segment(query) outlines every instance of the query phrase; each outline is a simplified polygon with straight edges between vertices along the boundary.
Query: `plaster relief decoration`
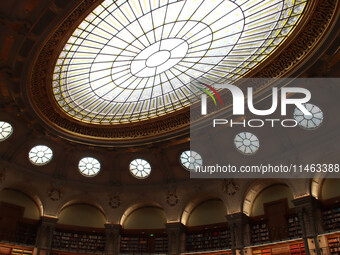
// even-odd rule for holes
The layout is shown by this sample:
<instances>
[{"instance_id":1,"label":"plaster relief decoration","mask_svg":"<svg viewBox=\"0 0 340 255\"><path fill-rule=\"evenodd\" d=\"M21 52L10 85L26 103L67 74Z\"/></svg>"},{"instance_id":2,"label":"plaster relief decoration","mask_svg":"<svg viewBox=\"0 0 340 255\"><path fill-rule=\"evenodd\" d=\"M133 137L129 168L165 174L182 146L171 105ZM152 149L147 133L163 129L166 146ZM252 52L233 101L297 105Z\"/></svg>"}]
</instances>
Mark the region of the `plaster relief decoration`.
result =
<instances>
[{"instance_id":1,"label":"plaster relief decoration","mask_svg":"<svg viewBox=\"0 0 340 255\"><path fill-rule=\"evenodd\" d=\"M168 194L166 200L167 204L170 206L175 206L177 204L179 199L178 198L176 194L172 192L168 192Z\"/></svg>"},{"instance_id":2,"label":"plaster relief decoration","mask_svg":"<svg viewBox=\"0 0 340 255\"><path fill-rule=\"evenodd\" d=\"M224 180L223 188L225 193L226 193L230 196L232 196L236 194L240 187L238 187L240 186L236 184L232 181L234 180Z\"/></svg>"},{"instance_id":3,"label":"plaster relief decoration","mask_svg":"<svg viewBox=\"0 0 340 255\"><path fill-rule=\"evenodd\" d=\"M62 195L61 190L58 188L51 188L49 192L48 193L49 198L53 201L59 201L61 199Z\"/></svg>"},{"instance_id":4,"label":"plaster relief decoration","mask_svg":"<svg viewBox=\"0 0 340 255\"><path fill-rule=\"evenodd\" d=\"M53 182L52 181L51 186L48 192L48 197L53 201L59 201L62 197L63 196L62 191L62 184L57 182Z\"/></svg>"},{"instance_id":5,"label":"plaster relief decoration","mask_svg":"<svg viewBox=\"0 0 340 255\"><path fill-rule=\"evenodd\" d=\"M110 198L109 204L111 208L115 209L119 207L121 203L121 202L120 198L118 194L114 195L113 194Z\"/></svg>"}]
</instances>

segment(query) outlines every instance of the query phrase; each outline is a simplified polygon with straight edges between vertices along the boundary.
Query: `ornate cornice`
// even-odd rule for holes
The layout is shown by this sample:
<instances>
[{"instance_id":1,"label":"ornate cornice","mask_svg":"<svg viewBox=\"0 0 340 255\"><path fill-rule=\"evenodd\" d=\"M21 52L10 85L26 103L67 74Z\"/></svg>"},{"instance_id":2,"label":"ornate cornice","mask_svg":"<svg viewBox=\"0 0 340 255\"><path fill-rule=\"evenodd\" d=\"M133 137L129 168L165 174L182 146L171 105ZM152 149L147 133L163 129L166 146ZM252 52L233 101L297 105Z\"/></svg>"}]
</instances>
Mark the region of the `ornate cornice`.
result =
<instances>
[{"instance_id":1,"label":"ornate cornice","mask_svg":"<svg viewBox=\"0 0 340 255\"><path fill-rule=\"evenodd\" d=\"M158 141L174 136L188 132L190 120L190 111L189 107L174 113L159 117L151 120L143 121L131 124L105 125L86 124L71 118L62 112L52 96L52 85L51 87L53 68L60 51L73 28L83 19L85 14L92 10L99 1L89 0L85 0L66 18L50 37L38 53L36 60L32 68L32 73L27 82L27 90L31 105L40 118L50 127L55 131L69 139L79 140L84 142L105 143L109 142L113 144L126 143L126 141L146 141L150 142L154 139ZM292 39L288 38L287 42L266 61L247 75L250 77L281 77L290 73L301 61L305 61L327 32L333 18L338 8L336 0L320 0L313 3L309 2L309 7L304 15L297 35L295 34ZM263 89L259 84L258 89ZM314 8L309 8L312 4Z\"/></svg>"}]
</instances>

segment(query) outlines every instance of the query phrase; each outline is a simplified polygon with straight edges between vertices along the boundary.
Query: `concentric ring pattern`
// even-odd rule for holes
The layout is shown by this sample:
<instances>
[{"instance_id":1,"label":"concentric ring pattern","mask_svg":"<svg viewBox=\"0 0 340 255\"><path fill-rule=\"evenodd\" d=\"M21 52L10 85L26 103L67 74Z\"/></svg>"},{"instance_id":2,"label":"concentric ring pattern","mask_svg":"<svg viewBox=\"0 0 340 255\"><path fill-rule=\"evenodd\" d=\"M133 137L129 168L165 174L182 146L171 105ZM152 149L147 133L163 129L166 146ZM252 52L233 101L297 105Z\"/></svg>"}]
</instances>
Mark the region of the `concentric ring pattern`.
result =
<instances>
[{"instance_id":1,"label":"concentric ring pattern","mask_svg":"<svg viewBox=\"0 0 340 255\"><path fill-rule=\"evenodd\" d=\"M118 1L106 0L87 16L74 32L65 45L56 63L53 78L53 93L58 104L68 115L83 122L98 124L107 124L126 123L149 119L184 108L197 100L200 92L195 86L196 81L210 84L238 79L264 60L282 43L294 29L300 18L306 5L305 0L200 0Z\"/></svg>"}]
</instances>

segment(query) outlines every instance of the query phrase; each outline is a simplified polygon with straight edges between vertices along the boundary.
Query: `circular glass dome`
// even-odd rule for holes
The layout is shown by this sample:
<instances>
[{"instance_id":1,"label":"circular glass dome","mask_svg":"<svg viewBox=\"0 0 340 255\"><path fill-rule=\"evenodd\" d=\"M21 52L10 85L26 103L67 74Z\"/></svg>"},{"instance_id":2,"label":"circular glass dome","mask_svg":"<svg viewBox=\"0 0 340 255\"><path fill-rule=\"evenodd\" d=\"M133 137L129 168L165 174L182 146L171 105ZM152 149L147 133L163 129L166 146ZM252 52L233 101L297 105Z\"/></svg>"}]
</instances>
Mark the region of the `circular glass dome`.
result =
<instances>
[{"instance_id":1,"label":"circular glass dome","mask_svg":"<svg viewBox=\"0 0 340 255\"><path fill-rule=\"evenodd\" d=\"M79 162L78 167L81 174L87 177L93 177L97 175L99 173L100 169L100 163L97 159L90 157L84 157L86 158L82 158Z\"/></svg>"},{"instance_id":2,"label":"circular glass dome","mask_svg":"<svg viewBox=\"0 0 340 255\"><path fill-rule=\"evenodd\" d=\"M6 140L13 132L13 128L10 124L6 122L0 121L0 142Z\"/></svg>"},{"instance_id":3,"label":"circular glass dome","mask_svg":"<svg viewBox=\"0 0 340 255\"><path fill-rule=\"evenodd\" d=\"M299 126L305 129L314 129L318 127L322 124L323 120L323 113L321 109L317 106L309 103L303 104L306 108L311 114L310 116L306 115L304 115L302 111L300 109L296 108L295 107L294 114L294 118L298 123Z\"/></svg>"},{"instance_id":4,"label":"circular glass dome","mask_svg":"<svg viewBox=\"0 0 340 255\"><path fill-rule=\"evenodd\" d=\"M201 83L208 84L230 82L243 76L267 58L286 39L296 26L306 5L306 1L280 0L266 1L223 0L149 1L119 1L105 0L87 16L70 37L61 52L55 66L53 77L53 93L58 105L70 116L85 123L102 124L128 123L157 117L186 107L199 99Z\"/></svg>"},{"instance_id":5,"label":"circular glass dome","mask_svg":"<svg viewBox=\"0 0 340 255\"><path fill-rule=\"evenodd\" d=\"M48 147L44 145L39 145L32 148L29 153L29 159L32 164L40 166L40 165L44 165L48 163L52 160L53 154L52 150Z\"/></svg>"},{"instance_id":6,"label":"circular glass dome","mask_svg":"<svg viewBox=\"0 0 340 255\"><path fill-rule=\"evenodd\" d=\"M146 178L150 175L151 171L151 167L149 163L146 160L142 159L134 159L130 164L129 169L131 174L135 177L139 179L144 179Z\"/></svg>"},{"instance_id":7,"label":"circular glass dome","mask_svg":"<svg viewBox=\"0 0 340 255\"><path fill-rule=\"evenodd\" d=\"M201 155L194 151L187 150L189 151L184 151L180 156L180 161L184 168L190 171L194 170L198 167L202 166L203 163Z\"/></svg>"},{"instance_id":8,"label":"circular glass dome","mask_svg":"<svg viewBox=\"0 0 340 255\"><path fill-rule=\"evenodd\" d=\"M237 134L234 139L234 143L237 149L242 153L246 155L251 155L257 152L259 148L259 141L257 137L253 134L248 132L242 132L238 134Z\"/></svg>"}]
</instances>

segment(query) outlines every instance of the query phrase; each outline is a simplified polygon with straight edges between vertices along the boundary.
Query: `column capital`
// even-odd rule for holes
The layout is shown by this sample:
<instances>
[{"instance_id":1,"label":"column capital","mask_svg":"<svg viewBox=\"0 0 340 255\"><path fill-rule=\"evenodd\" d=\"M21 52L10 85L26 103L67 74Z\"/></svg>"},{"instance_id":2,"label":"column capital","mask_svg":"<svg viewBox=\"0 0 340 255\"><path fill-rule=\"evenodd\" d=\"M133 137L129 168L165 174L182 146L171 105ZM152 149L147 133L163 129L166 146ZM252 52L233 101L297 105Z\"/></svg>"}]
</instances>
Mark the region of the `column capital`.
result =
<instances>
[{"instance_id":1,"label":"column capital","mask_svg":"<svg viewBox=\"0 0 340 255\"><path fill-rule=\"evenodd\" d=\"M166 229L169 230L184 230L185 228L185 226L180 222L168 222L170 223L166 223Z\"/></svg>"},{"instance_id":2,"label":"column capital","mask_svg":"<svg viewBox=\"0 0 340 255\"><path fill-rule=\"evenodd\" d=\"M230 223L244 223L244 224L248 223L249 217L245 214L242 212L237 212L239 213L235 213L226 215L227 222Z\"/></svg>"},{"instance_id":3,"label":"column capital","mask_svg":"<svg viewBox=\"0 0 340 255\"><path fill-rule=\"evenodd\" d=\"M310 195L309 196L305 196L297 198L292 200L292 202L294 205L296 209L305 208L313 208L318 207L319 203L319 201L314 197Z\"/></svg>"},{"instance_id":4,"label":"column capital","mask_svg":"<svg viewBox=\"0 0 340 255\"><path fill-rule=\"evenodd\" d=\"M122 228L120 224L107 223L105 224L104 225L106 230L118 231L120 232Z\"/></svg>"},{"instance_id":5,"label":"column capital","mask_svg":"<svg viewBox=\"0 0 340 255\"><path fill-rule=\"evenodd\" d=\"M40 219L40 223L43 224L56 224L58 222L58 218L50 216L41 216Z\"/></svg>"}]
</instances>

